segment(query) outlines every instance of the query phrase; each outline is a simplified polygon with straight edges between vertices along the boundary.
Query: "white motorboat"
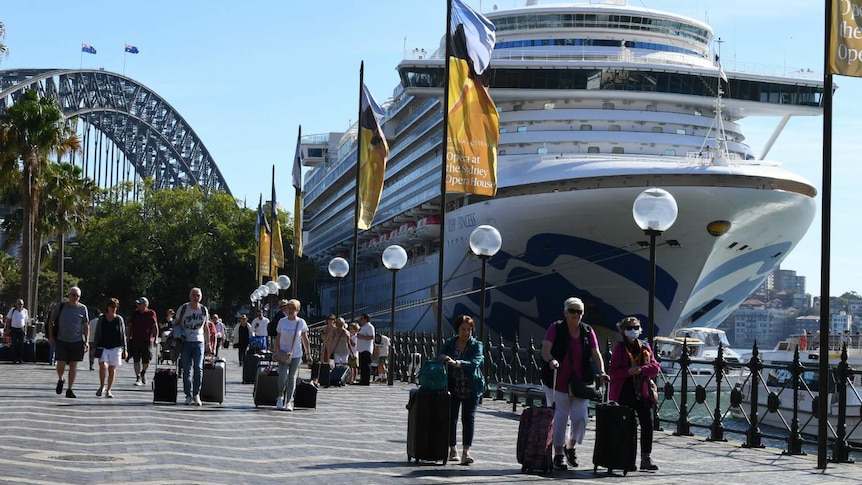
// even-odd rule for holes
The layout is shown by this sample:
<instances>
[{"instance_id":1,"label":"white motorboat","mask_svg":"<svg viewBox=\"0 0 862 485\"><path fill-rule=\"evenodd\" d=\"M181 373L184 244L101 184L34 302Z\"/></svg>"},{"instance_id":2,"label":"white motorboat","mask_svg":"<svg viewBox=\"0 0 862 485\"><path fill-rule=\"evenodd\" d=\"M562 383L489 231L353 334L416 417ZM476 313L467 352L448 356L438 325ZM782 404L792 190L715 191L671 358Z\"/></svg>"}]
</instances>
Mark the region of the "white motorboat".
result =
<instances>
[{"instance_id":1,"label":"white motorboat","mask_svg":"<svg viewBox=\"0 0 862 485\"><path fill-rule=\"evenodd\" d=\"M715 369L714 362L720 347L725 361L732 364L743 364L739 354L732 349L724 331L719 329L702 327L688 327L675 330L670 337L655 337L656 354L661 360L662 373L656 378L660 389L667 381L677 389L682 388L683 378L679 361L685 348L691 361L685 374L688 390L693 391L699 386L707 390L714 390L718 381L715 377ZM730 389L747 374L747 370L739 367L724 368L722 383L722 389Z\"/></svg>"}]
</instances>

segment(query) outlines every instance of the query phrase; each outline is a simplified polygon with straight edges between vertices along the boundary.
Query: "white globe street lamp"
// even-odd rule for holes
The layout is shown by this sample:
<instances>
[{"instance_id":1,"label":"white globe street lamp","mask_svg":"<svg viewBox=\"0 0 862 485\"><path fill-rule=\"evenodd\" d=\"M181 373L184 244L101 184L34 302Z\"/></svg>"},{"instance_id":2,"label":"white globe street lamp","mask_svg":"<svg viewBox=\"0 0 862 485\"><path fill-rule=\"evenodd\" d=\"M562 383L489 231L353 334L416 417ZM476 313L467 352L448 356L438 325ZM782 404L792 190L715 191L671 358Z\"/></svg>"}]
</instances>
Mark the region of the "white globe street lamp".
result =
<instances>
[{"instance_id":1,"label":"white globe street lamp","mask_svg":"<svg viewBox=\"0 0 862 485\"><path fill-rule=\"evenodd\" d=\"M336 304L336 316L340 316L340 287L341 281L349 272L349 263L344 258L336 257L331 260L328 266L328 270L331 276L336 279L337 283Z\"/></svg>"},{"instance_id":2,"label":"white globe street lamp","mask_svg":"<svg viewBox=\"0 0 862 485\"><path fill-rule=\"evenodd\" d=\"M394 350L391 344L394 340L395 336L395 309L396 287L396 273L406 265L408 257L406 252L400 245L391 245L382 252L382 261L385 267L392 272L392 277L391 312L390 319L390 336L389 365L387 381L388 385L392 386L394 382L394 372L393 365L395 361Z\"/></svg>"},{"instance_id":3,"label":"white globe street lamp","mask_svg":"<svg viewBox=\"0 0 862 485\"><path fill-rule=\"evenodd\" d=\"M496 254L500 249L502 245L502 239L500 233L495 227L488 225L480 225L473 230L469 238L469 243L471 251L481 259L481 282L482 286L479 325L479 340L484 342L485 338L484 331L484 325L486 301L486 264L488 259Z\"/></svg>"},{"instance_id":4,"label":"white globe street lamp","mask_svg":"<svg viewBox=\"0 0 862 485\"><path fill-rule=\"evenodd\" d=\"M290 278L286 275L279 275L276 280L277 287L281 290L286 290L291 286L291 282Z\"/></svg>"}]
</instances>

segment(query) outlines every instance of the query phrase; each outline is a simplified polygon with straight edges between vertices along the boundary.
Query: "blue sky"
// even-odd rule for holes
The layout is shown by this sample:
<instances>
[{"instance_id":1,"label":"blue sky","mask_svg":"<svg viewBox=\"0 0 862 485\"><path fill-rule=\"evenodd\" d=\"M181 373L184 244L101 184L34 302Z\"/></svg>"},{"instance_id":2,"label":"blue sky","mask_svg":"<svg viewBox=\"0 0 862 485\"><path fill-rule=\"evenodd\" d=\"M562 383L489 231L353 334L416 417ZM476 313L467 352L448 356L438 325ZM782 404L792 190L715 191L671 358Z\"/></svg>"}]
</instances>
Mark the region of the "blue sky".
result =
<instances>
[{"instance_id":1,"label":"blue sky","mask_svg":"<svg viewBox=\"0 0 862 485\"><path fill-rule=\"evenodd\" d=\"M394 66L412 49L435 50L445 29L445 0L376 0L368 3L343 0L294 1L154 0L136 3L96 0L80 3L49 0L42 2L19 2L14 9L0 10L0 20L6 25L9 56L0 62L0 68L98 68L123 73L125 43L137 46L141 54L125 56L125 74L160 94L189 122L212 154L235 196L255 206L260 193L269 194L271 165L275 164L279 200L288 208L293 197L289 164L293 155L297 128L301 123L305 134L344 131L357 117L359 66L365 60L365 81L379 102L386 100L399 80ZM709 22L724 41L721 57L727 69L784 72L807 68L823 75L823 3L809 0L630 0L628 4L678 13ZM862 201L856 157L862 152L859 117L854 115L862 92L862 80L838 76L833 132L832 295L862 288L855 275L862 274L862 256L853 239ZM821 187L822 117L792 119L767 157ZM782 265L807 277L808 292L820 294L820 219L818 215L804 240ZM750 119L742 123L751 146L758 154L778 119ZM467 0L476 10L489 11L495 3L504 9L523 4L524 0ZM97 48L97 55L81 54L81 42Z\"/></svg>"}]
</instances>

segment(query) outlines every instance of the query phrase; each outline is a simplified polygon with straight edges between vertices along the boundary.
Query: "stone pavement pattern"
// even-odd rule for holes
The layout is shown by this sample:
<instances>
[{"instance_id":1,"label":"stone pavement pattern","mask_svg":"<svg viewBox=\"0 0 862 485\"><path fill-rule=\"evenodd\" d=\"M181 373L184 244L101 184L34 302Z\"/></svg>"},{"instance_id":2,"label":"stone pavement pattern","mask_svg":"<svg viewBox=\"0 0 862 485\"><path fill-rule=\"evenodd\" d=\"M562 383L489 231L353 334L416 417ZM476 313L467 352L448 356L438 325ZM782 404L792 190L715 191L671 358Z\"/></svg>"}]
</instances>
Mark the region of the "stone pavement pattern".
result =
<instances>
[{"instance_id":1,"label":"stone pavement pattern","mask_svg":"<svg viewBox=\"0 0 862 485\"><path fill-rule=\"evenodd\" d=\"M135 387L131 365L120 366L113 399L97 398L98 372L82 367L75 388L77 400L55 395L56 372L46 364L0 365L0 484L87 484L91 483L188 484L423 483L504 483L549 482L572 478L581 483L611 484L634 480L639 484L676 483L813 483L856 484L862 482L862 464L831 464L826 471L816 470L816 456L783 456L776 449L746 450L733 443L711 443L699 438L675 437L668 433L657 433L653 456L660 468L658 473L630 472L628 477L593 474L591 462L594 420L590 424L585 442L579 447L580 468L545 476L521 473L514 456L518 422L509 405L487 399L477 414L477 433L471 453L477 461L471 466L408 463L406 459L406 403L410 385L332 388L319 390L317 409L280 412L271 407L254 408L250 385L241 385L241 369L234 360L227 363L227 397L223 405L204 403L203 407L153 405L150 387Z\"/></svg>"}]
</instances>

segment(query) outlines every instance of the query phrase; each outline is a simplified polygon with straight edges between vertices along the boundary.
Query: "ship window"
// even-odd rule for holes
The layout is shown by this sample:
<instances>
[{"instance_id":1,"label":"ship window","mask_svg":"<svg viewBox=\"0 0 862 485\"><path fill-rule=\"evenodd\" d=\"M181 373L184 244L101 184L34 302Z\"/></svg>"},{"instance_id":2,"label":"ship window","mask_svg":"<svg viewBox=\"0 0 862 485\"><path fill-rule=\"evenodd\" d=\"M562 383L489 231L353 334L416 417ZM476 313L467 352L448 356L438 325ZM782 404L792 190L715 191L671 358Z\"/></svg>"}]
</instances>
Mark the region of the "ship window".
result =
<instances>
[{"instance_id":1,"label":"ship window","mask_svg":"<svg viewBox=\"0 0 862 485\"><path fill-rule=\"evenodd\" d=\"M611 110L615 109L615 107L614 103L605 102L602 106L602 109Z\"/></svg>"},{"instance_id":2,"label":"ship window","mask_svg":"<svg viewBox=\"0 0 862 485\"><path fill-rule=\"evenodd\" d=\"M608 129L610 130L608 131L620 131L621 128L620 125L615 124L611 124Z\"/></svg>"},{"instance_id":3,"label":"ship window","mask_svg":"<svg viewBox=\"0 0 862 485\"><path fill-rule=\"evenodd\" d=\"M617 146L616 147L612 147L612 149L611 153L616 154L621 154L625 153L624 148L625 147L621 147Z\"/></svg>"},{"instance_id":4,"label":"ship window","mask_svg":"<svg viewBox=\"0 0 862 485\"><path fill-rule=\"evenodd\" d=\"M498 151L498 155L504 155L506 154L506 150L503 149Z\"/></svg>"},{"instance_id":5,"label":"ship window","mask_svg":"<svg viewBox=\"0 0 862 485\"><path fill-rule=\"evenodd\" d=\"M657 111L657 106L653 104L651 104L646 106L646 111L651 111L653 112Z\"/></svg>"},{"instance_id":6,"label":"ship window","mask_svg":"<svg viewBox=\"0 0 862 485\"><path fill-rule=\"evenodd\" d=\"M687 134L685 129L677 129L676 132L679 135L685 135Z\"/></svg>"},{"instance_id":7,"label":"ship window","mask_svg":"<svg viewBox=\"0 0 862 485\"><path fill-rule=\"evenodd\" d=\"M588 124L584 124L580 125L580 131L592 131L592 125Z\"/></svg>"},{"instance_id":8,"label":"ship window","mask_svg":"<svg viewBox=\"0 0 862 485\"><path fill-rule=\"evenodd\" d=\"M664 155L667 156L675 156L676 154L676 150L674 149L665 149L664 151Z\"/></svg>"},{"instance_id":9,"label":"ship window","mask_svg":"<svg viewBox=\"0 0 862 485\"><path fill-rule=\"evenodd\" d=\"M513 111L521 111L523 107L523 105L517 104L515 105L513 105Z\"/></svg>"},{"instance_id":10,"label":"ship window","mask_svg":"<svg viewBox=\"0 0 862 485\"><path fill-rule=\"evenodd\" d=\"M544 155L548 153L548 149L545 147L540 147L539 149L538 147L537 153L541 155Z\"/></svg>"},{"instance_id":11,"label":"ship window","mask_svg":"<svg viewBox=\"0 0 862 485\"><path fill-rule=\"evenodd\" d=\"M499 131L499 133L507 133L507 128L503 127L501 127Z\"/></svg>"},{"instance_id":12,"label":"ship window","mask_svg":"<svg viewBox=\"0 0 862 485\"><path fill-rule=\"evenodd\" d=\"M527 131L527 127L525 126L518 126L517 128L517 132L525 132Z\"/></svg>"},{"instance_id":13,"label":"ship window","mask_svg":"<svg viewBox=\"0 0 862 485\"><path fill-rule=\"evenodd\" d=\"M600 151L599 147L595 146L591 146L589 147L588 148L587 153L600 153Z\"/></svg>"},{"instance_id":14,"label":"ship window","mask_svg":"<svg viewBox=\"0 0 862 485\"><path fill-rule=\"evenodd\" d=\"M663 127L659 126L654 126L651 131L654 133L663 133Z\"/></svg>"}]
</instances>

